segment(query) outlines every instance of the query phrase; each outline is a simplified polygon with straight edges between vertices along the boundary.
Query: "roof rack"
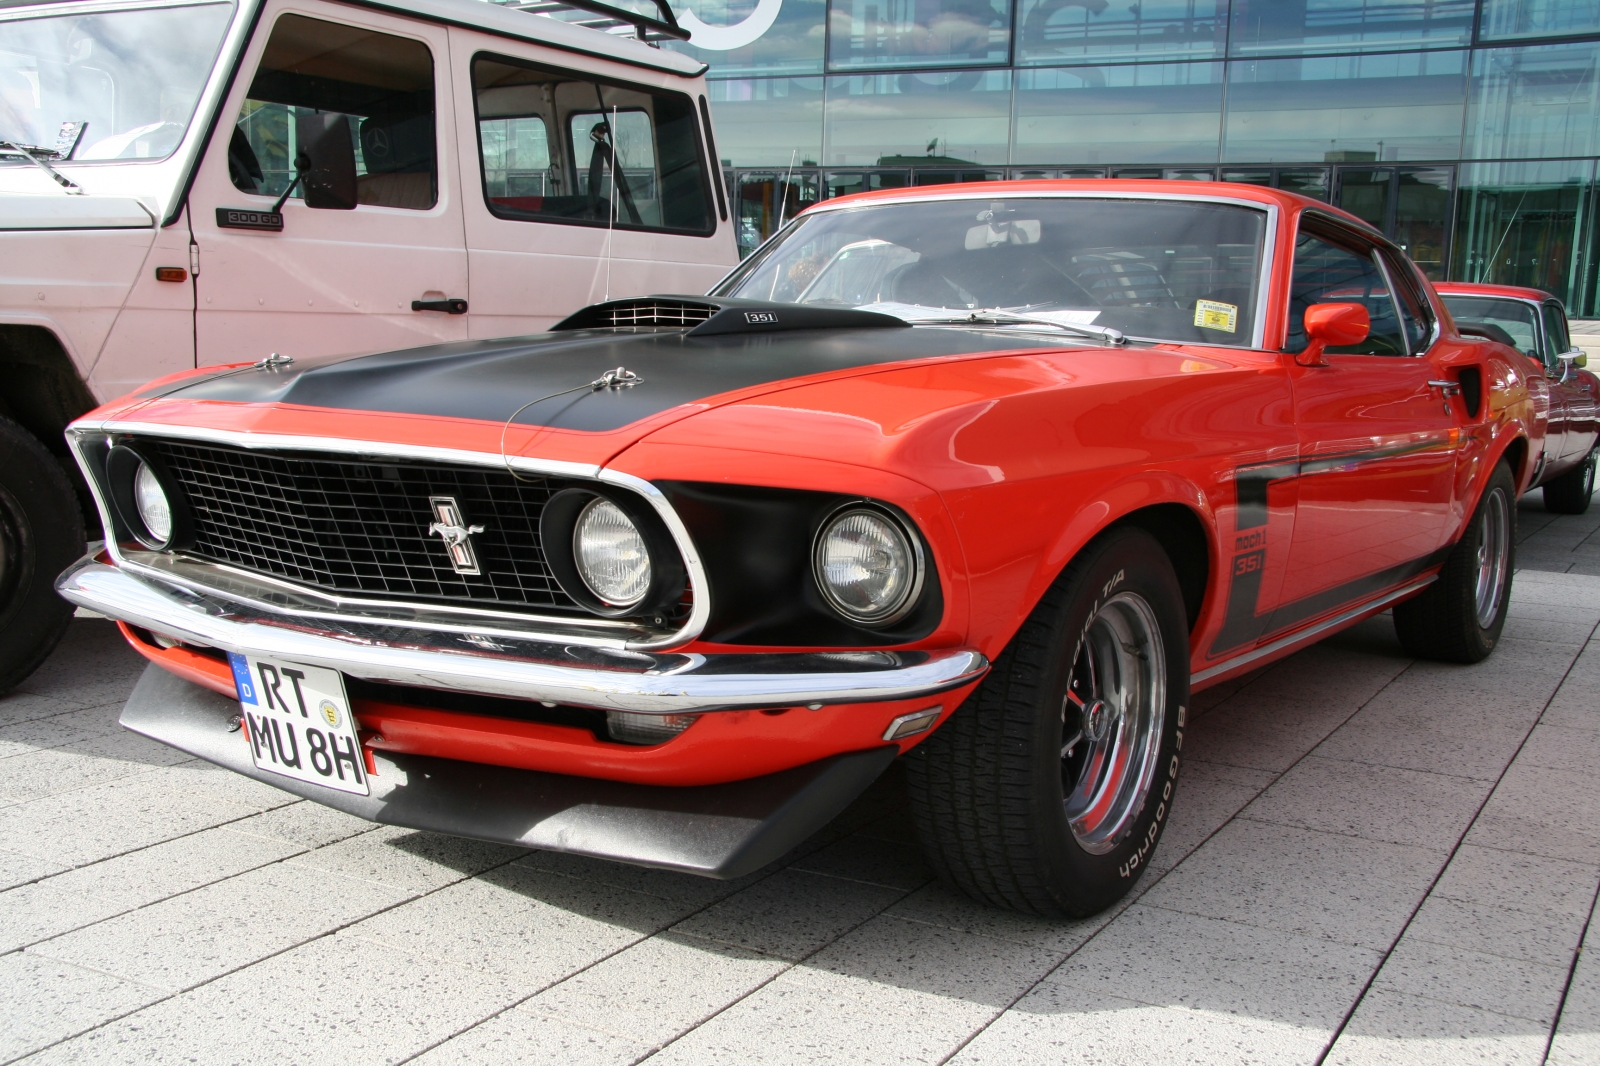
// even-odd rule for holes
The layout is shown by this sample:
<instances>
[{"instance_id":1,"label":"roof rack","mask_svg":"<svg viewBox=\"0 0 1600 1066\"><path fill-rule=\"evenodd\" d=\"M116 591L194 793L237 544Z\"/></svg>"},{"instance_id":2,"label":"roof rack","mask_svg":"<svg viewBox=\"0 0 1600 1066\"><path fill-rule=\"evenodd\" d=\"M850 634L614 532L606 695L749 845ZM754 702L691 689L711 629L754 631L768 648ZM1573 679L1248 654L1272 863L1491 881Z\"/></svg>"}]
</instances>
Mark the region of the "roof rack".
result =
<instances>
[{"instance_id":1,"label":"roof rack","mask_svg":"<svg viewBox=\"0 0 1600 1066\"><path fill-rule=\"evenodd\" d=\"M632 31L639 41L654 42L670 39L687 41L691 34L679 25L667 0L638 0L645 4L653 3L660 17L654 17L597 0L489 0L499 6L554 18L561 21L619 35Z\"/></svg>"}]
</instances>

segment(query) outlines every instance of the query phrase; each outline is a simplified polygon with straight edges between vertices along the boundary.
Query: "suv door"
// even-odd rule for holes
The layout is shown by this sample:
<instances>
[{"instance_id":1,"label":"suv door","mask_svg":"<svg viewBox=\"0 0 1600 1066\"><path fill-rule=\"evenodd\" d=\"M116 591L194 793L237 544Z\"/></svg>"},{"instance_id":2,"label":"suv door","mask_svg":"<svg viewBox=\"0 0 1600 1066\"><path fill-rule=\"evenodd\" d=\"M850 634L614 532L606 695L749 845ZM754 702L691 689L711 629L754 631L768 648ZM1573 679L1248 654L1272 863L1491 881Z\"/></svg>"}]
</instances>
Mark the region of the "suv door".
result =
<instances>
[{"instance_id":1,"label":"suv door","mask_svg":"<svg viewBox=\"0 0 1600 1066\"><path fill-rule=\"evenodd\" d=\"M457 185L453 112L448 106L450 75L447 33L441 25L350 7L269 0L190 196L199 256L196 323L197 365L260 359L274 351L293 357L390 350L467 337L466 315L413 308L413 302L467 297L468 267ZM308 209L295 190L282 207L282 231L247 228L251 212L267 212L295 178L296 116L309 110L348 115L357 165L358 203L353 210Z\"/></svg>"},{"instance_id":2,"label":"suv door","mask_svg":"<svg viewBox=\"0 0 1600 1066\"><path fill-rule=\"evenodd\" d=\"M1411 279L1359 234L1327 222L1313 226L1304 221L1296 243L1287 350L1304 350L1303 317L1307 306L1328 302L1351 302L1366 305L1373 324L1368 339L1356 345L1326 349L1326 366L1292 366L1291 378L1300 451L1297 512L1281 606L1272 627L1281 630L1401 582L1434 563L1451 527L1454 486L1464 409L1460 397L1448 400L1435 384L1438 371L1424 355L1437 333L1430 308Z\"/></svg>"},{"instance_id":3,"label":"suv door","mask_svg":"<svg viewBox=\"0 0 1600 1066\"><path fill-rule=\"evenodd\" d=\"M1551 382L1552 408L1561 408L1564 422L1560 466L1569 467L1584 458L1595 446L1598 433L1596 383L1594 374L1574 366L1569 369L1559 357L1573 349L1564 308L1553 300L1542 304L1544 363Z\"/></svg>"},{"instance_id":4,"label":"suv door","mask_svg":"<svg viewBox=\"0 0 1600 1066\"><path fill-rule=\"evenodd\" d=\"M653 293L702 294L738 262L727 202L709 152L709 112L695 80L454 27L450 30L462 147L463 213L473 281L471 327L474 337L507 336L542 330L579 308L597 301Z\"/></svg>"}]
</instances>

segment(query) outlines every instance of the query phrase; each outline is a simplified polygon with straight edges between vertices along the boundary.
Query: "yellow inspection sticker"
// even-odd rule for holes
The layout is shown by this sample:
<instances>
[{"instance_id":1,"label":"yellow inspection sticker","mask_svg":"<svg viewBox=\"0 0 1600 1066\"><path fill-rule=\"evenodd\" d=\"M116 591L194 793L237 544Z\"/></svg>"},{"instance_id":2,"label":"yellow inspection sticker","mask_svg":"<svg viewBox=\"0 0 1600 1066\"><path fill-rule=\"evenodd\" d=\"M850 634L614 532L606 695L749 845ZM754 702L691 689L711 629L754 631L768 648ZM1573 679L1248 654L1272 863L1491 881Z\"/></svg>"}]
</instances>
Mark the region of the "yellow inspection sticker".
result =
<instances>
[{"instance_id":1,"label":"yellow inspection sticker","mask_svg":"<svg viewBox=\"0 0 1600 1066\"><path fill-rule=\"evenodd\" d=\"M1193 324L1199 327L1233 333L1237 328L1238 306L1231 304L1201 299L1196 302Z\"/></svg>"}]
</instances>

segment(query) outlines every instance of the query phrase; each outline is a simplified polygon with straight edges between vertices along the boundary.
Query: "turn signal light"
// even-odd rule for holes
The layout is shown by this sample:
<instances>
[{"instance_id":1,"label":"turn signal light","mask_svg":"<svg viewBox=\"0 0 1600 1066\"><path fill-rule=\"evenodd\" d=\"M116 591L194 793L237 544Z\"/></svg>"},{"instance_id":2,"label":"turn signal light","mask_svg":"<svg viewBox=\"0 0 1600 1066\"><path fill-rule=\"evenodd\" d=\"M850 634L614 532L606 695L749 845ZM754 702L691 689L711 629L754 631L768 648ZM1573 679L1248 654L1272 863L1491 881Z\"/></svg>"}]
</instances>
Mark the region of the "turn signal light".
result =
<instances>
[{"instance_id":1,"label":"turn signal light","mask_svg":"<svg viewBox=\"0 0 1600 1066\"><path fill-rule=\"evenodd\" d=\"M930 728L938 718L942 710L941 706L934 706L896 717L891 721L883 736L884 741L894 741L918 734Z\"/></svg>"},{"instance_id":2,"label":"turn signal light","mask_svg":"<svg viewBox=\"0 0 1600 1066\"><path fill-rule=\"evenodd\" d=\"M155 267L155 276L158 281L169 282L183 282L188 280L188 273L185 267Z\"/></svg>"}]
</instances>

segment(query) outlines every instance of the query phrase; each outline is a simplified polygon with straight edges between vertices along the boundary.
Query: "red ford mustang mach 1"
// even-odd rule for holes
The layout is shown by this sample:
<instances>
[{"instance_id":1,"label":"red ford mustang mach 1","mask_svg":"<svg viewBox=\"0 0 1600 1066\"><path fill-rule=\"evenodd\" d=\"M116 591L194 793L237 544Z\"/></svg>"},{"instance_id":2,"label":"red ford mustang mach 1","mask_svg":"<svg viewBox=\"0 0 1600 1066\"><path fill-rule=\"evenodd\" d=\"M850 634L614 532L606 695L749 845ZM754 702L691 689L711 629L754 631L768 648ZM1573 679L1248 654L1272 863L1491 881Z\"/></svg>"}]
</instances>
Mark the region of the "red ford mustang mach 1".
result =
<instances>
[{"instance_id":1,"label":"red ford mustang mach 1","mask_svg":"<svg viewBox=\"0 0 1600 1066\"><path fill-rule=\"evenodd\" d=\"M953 186L842 198L806 211L708 295L625 299L582 309L547 334L325 360L281 358L170 377L81 419L69 432L107 525L106 548L59 579L66 598L116 619L150 667L121 716L126 727L291 792L382 822L731 878L772 862L831 818L902 754L920 835L937 870L980 900L1049 915L1087 915L1118 899L1146 867L1176 800L1188 696L1391 607L1400 639L1415 655L1469 663L1491 654L1503 625L1513 566L1515 504L1539 447L1520 355L1489 338L1461 338L1434 292L1401 252L1355 218L1274 189L1177 182L1066 181Z\"/></svg>"}]
</instances>

